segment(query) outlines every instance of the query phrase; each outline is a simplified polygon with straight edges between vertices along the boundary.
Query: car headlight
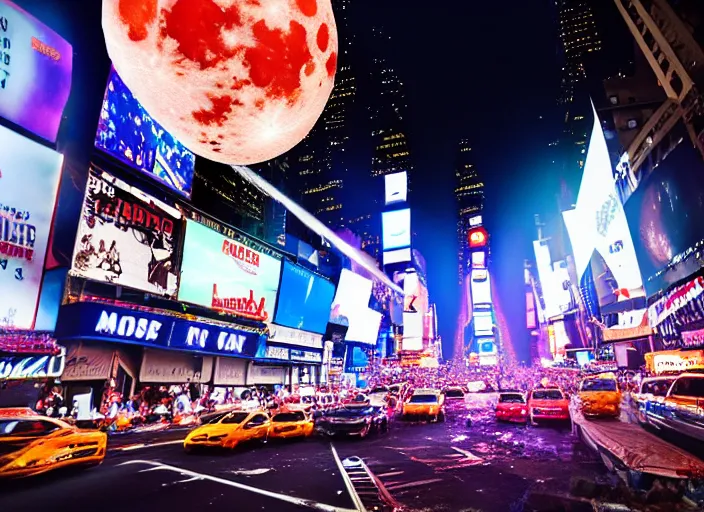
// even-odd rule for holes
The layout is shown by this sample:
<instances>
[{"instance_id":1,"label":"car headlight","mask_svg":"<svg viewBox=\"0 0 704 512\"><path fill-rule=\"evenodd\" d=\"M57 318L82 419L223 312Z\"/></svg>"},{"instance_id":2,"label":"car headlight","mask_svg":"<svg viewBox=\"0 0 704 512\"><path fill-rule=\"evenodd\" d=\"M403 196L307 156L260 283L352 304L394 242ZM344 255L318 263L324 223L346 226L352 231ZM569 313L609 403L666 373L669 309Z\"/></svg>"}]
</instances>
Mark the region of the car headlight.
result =
<instances>
[{"instance_id":1,"label":"car headlight","mask_svg":"<svg viewBox=\"0 0 704 512\"><path fill-rule=\"evenodd\" d=\"M521 415L525 415L527 414L527 410L526 409L522 409L521 411Z\"/></svg>"}]
</instances>

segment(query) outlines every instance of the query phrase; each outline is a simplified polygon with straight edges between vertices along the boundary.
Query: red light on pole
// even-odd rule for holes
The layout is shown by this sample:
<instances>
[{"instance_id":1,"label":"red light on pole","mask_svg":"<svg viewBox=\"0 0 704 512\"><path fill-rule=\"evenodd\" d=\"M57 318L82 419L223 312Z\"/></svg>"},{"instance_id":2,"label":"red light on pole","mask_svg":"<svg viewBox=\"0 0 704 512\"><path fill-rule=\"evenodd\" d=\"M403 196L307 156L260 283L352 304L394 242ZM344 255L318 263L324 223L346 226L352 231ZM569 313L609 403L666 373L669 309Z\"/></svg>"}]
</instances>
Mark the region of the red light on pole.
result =
<instances>
[{"instance_id":1,"label":"red light on pole","mask_svg":"<svg viewBox=\"0 0 704 512\"><path fill-rule=\"evenodd\" d=\"M481 227L480 227L469 230L468 237L469 248L475 248L484 247L487 245L488 237L488 233L485 228Z\"/></svg>"}]
</instances>

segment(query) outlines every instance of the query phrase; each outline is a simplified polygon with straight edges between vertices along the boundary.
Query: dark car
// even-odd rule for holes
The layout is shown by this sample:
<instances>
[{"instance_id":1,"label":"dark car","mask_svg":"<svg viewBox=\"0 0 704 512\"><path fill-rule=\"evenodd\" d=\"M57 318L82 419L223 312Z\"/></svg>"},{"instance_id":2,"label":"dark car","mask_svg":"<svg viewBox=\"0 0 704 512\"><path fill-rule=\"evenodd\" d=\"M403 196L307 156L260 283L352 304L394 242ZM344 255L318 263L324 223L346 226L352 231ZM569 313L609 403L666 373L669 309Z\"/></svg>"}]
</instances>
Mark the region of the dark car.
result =
<instances>
[{"instance_id":1,"label":"dark car","mask_svg":"<svg viewBox=\"0 0 704 512\"><path fill-rule=\"evenodd\" d=\"M389 421L386 408L377 406L371 406L367 404L359 405L350 404L337 409L326 412L323 416L317 419L316 426L322 433L332 436L336 435L355 436L362 438L373 432L387 432L389 425Z\"/></svg>"}]
</instances>

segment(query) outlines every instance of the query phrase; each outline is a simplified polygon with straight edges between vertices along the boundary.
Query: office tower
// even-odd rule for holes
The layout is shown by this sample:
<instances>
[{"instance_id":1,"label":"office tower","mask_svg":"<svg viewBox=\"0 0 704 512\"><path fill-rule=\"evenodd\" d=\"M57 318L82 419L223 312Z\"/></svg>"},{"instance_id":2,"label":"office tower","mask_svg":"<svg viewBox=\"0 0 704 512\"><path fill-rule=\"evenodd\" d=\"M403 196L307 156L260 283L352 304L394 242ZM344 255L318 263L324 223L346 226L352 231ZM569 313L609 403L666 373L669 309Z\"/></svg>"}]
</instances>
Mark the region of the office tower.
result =
<instances>
[{"instance_id":1,"label":"office tower","mask_svg":"<svg viewBox=\"0 0 704 512\"><path fill-rule=\"evenodd\" d=\"M313 129L305 139L292 151L291 188L306 209L327 225L336 228L343 225L346 214L347 205L345 201L345 180L349 175L349 163L351 132L351 116L354 106L357 89L356 78L351 61L354 44L354 33L350 30L349 21L350 0L332 0L339 35L338 68L332 93L321 116Z\"/></svg>"},{"instance_id":2,"label":"office tower","mask_svg":"<svg viewBox=\"0 0 704 512\"><path fill-rule=\"evenodd\" d=\"M371 91L369 108L373 149L371 175L379 185L374 188L383 191L383 180L378 177L401 171L408 171L409 193L412 189L412 168L409 145L406 133L405 120L407 106L404 89L404 85L389 61L383 55L384 45L387 40L380 29L372 28L374 40L378 41L378 49L380 56L374 57L372 61L370 81Z\"/></svg>"},{"instance_id":3,"label":"office tower","mask_svg":"<svg viewBox=\"0 0 704 512\"><path fill-rule=\"evenodd\" d=\"M464 139L459 142L459 149L455 171L456 181L455 194L458 210L457 232L459 248L458 261L458 275L460 285L468 272L468 262L469 250L467 236L471 227L475 227L482 224L481 216L484 204L484 185L474 165L472 157L472 149L468 140Z\"/></svg>"}]
</instances>

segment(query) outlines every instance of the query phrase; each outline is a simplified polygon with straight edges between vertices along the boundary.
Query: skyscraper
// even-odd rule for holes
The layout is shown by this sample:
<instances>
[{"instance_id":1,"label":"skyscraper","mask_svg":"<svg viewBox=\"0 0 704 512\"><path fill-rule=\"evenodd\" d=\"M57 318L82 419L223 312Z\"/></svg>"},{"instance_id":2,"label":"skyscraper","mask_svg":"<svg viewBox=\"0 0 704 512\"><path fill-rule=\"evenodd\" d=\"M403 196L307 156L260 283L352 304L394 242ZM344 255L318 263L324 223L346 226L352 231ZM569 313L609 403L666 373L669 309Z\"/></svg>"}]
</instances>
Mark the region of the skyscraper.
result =
<instances>
[{"instance_id":1,"label":"skyscraper","mask_svg":"<svg viewBox=\"0 0 704 512\"><path fill-rule=\"evenodd\" d=\"M346 216L344 191L345 179L349 173L350 137L351 124L350 118L356 97L356 78L351 61L352 49L354 45L354 35L349 26L349 18L350 0L333 0L332 4L339 33L339 56L334 88L321 116L313 129L294 151L292 175L297 186L295 188L303 206L320 220L331 227L341 227Z\"/></svg>"},{"instance_id":2,"label":"skyscraper","mask_svg":"<svg viewBox=\"0 0 704 512\"><path fill-rule=\"evenodd\" d=\"M409 180L409 193L412 187L412 167L409 146L404 124L407 106L402 80L384 57L373 58L371 74L372 103L369 107L371 126L371 132L374 150L372 159L371 176L375 178L401 171L407 171ZM383 190L383 180L376 180L379 184L379 190Z\"/></svg>"},{"instance_id":3,"label":"skyscraper","mask_svg":"<svg viewBox=\"0 0 704 512\"><path fill-rule=\"evenodd\" d=\"M455 196L457 202L458 212L457 232L459 248L458 261L458 276L460 285L468 271L467 259L469 254L467 236L470 229L470 220L482 214L484 203L484 185L474 165L472 158L472 149L467 139L462 139L459 144L459 149L455 172L456 179Z\"/></svg>"}]
</instances>

